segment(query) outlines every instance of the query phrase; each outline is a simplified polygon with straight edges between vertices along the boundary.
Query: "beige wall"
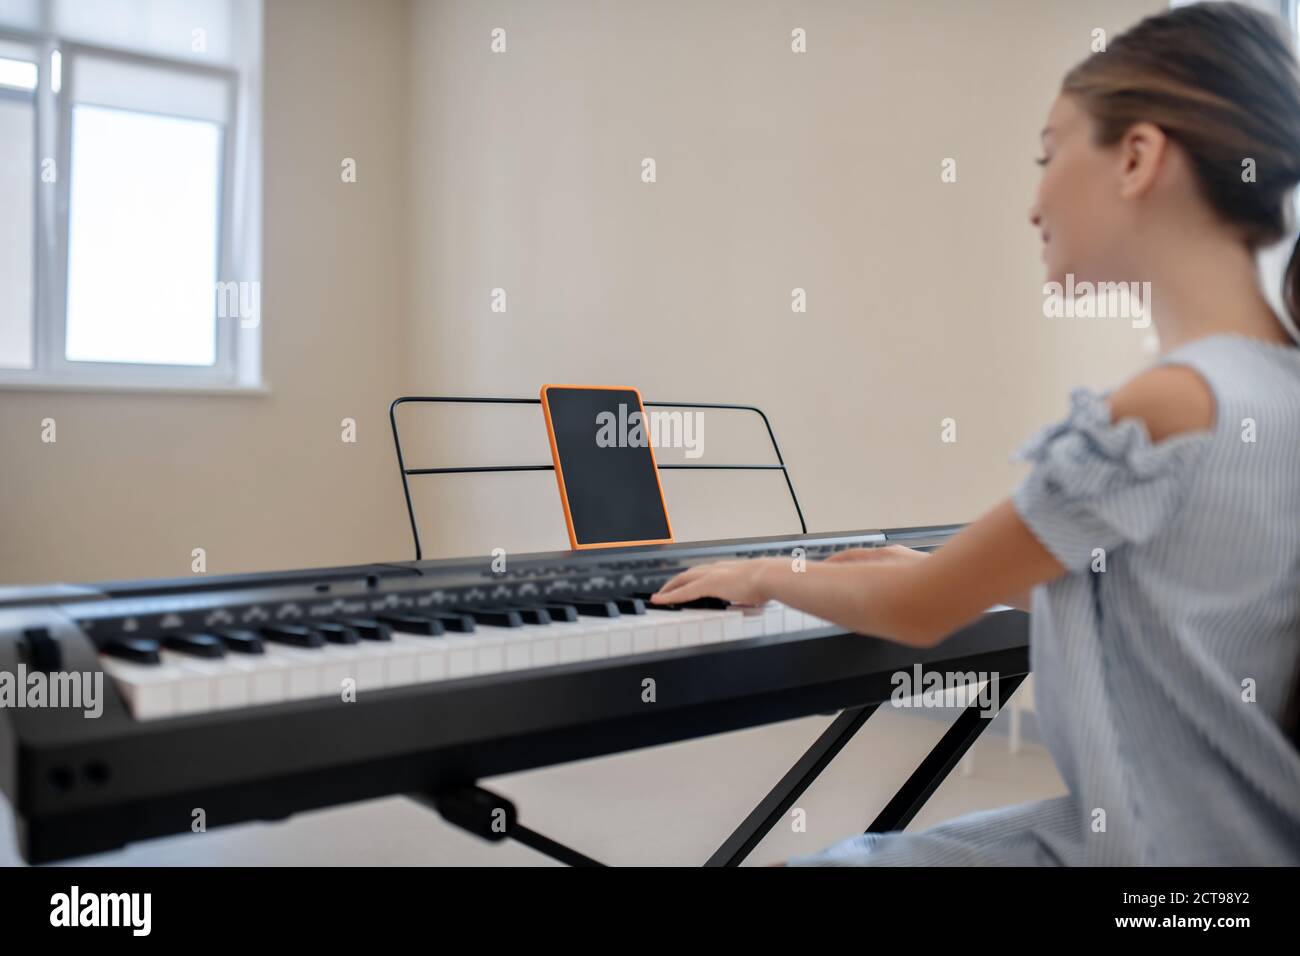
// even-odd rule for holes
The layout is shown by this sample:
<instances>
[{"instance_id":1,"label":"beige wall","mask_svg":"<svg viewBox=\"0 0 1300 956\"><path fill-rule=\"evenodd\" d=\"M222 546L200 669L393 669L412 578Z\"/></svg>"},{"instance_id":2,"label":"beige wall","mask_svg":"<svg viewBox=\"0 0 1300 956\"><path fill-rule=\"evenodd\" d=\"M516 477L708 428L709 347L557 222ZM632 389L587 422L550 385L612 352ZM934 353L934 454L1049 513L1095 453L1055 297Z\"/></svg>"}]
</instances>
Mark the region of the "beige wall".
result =
<instances>
[{"instance_id":1,"label":"beige wall","mask_svg":"<svg viewBox=\"0 0 1300 956\"><path fill-rule=\"evenodd\" d=\"M1107 383L1140 363L1140 334L1120 324L1055 325L1042 317L1040 240L1026 219L1037 177L1038 132L1065 69L1087 54L1093 27L1121 30L1160 2L1046 3L1036 0L773 3L622 0L618 2L426 3L414 7L412 287L407 375L412 387L441 392L533 395L546 382L636 383L649 399L752 402L768 409L813 529L968 521L1009 489L1017 474L1006 456L1035 425L1062 412L1069 383ZM429 492L426 508L439 522L443 549L540 548L564 539L549 478L510 478L503 512L481 484L466 506L452 510L453 492ZM782 487L761 477L668 475L669 506L680 538L776 532L794 527ZM496 25L507 28L508 53L491 55L487 36ZM788 35L795 25L807 29L808 53L791 54ZM719 417L706 420L709 450L730 424ZM958 183L940 183L940 161L957 158ZM506 288L509 313L491 313L488 294ZM807 289L808 314L789 310L793 287ZM956 418L958 442L940 443L940 421ZM640 161L656 159L658 182L640 182Z\"/></svg>"},{"instance_id":2,"label":"beige wall","mask_svg":"<svg viewBox=\"0 0 1300 956\"><path fill-rule=\"evenodd\" d=\"M1092 27L1117 30L1163 5L1155 0L934 2L471 2L267 0L263 323L269 397L225 397L0 392L0 583L189 573L191 548L206 548L210 573L406 557L410 552L385 417L388 399L402 392L532 394L547 380L637 384L648 398L754 402L769 410L813 529L967 521L1007 490L1017 473L1005 456L1030 429L1061 411L1071 383L1108 384L1141 363L1140 334L1116 322L1053 323L1041 317L1039 240L1025 220L1036 178L1037 133L1063 71L1087 52ZM543 473L476 482L452 478L418 492L432 553L562 546L564 536L552 479ZM792 528L783 488L768 476L670 475L667 491L680 538ZM499 453L518 461L546 460L535 409L455 427L446 416L424 419L417 464ZM761 450L754 430L711 415L705 432L711 455L750 458ZM489 29L507 28L509 53L489 53ZM809 53L789 53L791 27L807 28ZM339 183L341 157L358 159L358 183ZM807 288L809 313L790 314L790 289ZM340 442L339 420L357 418L360 442ZM957 158L958 183L939 183L939 162ZM939 421L957 418L958 443L940 443ZM639 182L640 160L657 159L658 183ZM58 443L40 442L41 418L58 420ZM508 313L489 311L492 288L507 289Z\"/></svg>"}]
</instances>

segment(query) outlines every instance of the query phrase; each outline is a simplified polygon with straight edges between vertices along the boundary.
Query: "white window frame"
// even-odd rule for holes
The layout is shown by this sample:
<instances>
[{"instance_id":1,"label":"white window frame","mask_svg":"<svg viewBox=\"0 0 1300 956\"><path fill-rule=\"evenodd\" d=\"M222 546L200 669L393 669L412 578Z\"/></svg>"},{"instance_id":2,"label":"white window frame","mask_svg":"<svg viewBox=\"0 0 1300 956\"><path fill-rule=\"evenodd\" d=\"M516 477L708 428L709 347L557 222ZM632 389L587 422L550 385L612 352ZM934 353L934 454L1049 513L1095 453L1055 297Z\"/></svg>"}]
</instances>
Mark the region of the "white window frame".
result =
<instances>
[{"instance_id":1,"label":"white window frame","mask_svg":"<svg viewBox=\"0 0 1300 956\"><path fill-rule=\"evenodd\" d=\"M39 179L41 167L40 97L43 74L40 68L43 46L29 38L0 32L0 41L9 41L30 47L37 64L37 81L35 89L30 92L33 117L33 144L32 171L38 181L34 183L32 217L32 242L30 287L31 301L31 347L34 361L38 346L36 340L39 334L36 324L36 319L39 307L40 284L39 280L41 257L39 253L41 234L39 199ZM0 98L25 101L29 98L19 92L6 88L0 90ZM29 370L0 368L0 377L12 372L27 374Z\"/></svg>"},{"instance_id":2,"label":"white window frame","mask_svg":"<svg viewBox=\"0 0 1300 956\"><path fill-rule=\"evenodd\" d=\"M238 282L231 264L240 261L235 249L233 184L240 125L240 75L234 68L65 40L52 35L0 29L0 38L33 47L37 61L37 87L35 91L35 190L33 266L32 365L29 369L0 368L0 389L167 391L246 394L266 393L260 378L260 328L240 330L240 318L217 315L217 286L213 290L215 357L213 365L73 361L66 358L68 253L70 212L73 91L78 59L89 56L218 79L226 86L227 114L221 129L221 155L218 188L217 282ZM42 159L53 156L57 175L53 185L40 181ZM52 90L51 53L61 53L60 92ZM241 345L251 350L255 355L240 356Z\"/></svg>"}]
</instances>

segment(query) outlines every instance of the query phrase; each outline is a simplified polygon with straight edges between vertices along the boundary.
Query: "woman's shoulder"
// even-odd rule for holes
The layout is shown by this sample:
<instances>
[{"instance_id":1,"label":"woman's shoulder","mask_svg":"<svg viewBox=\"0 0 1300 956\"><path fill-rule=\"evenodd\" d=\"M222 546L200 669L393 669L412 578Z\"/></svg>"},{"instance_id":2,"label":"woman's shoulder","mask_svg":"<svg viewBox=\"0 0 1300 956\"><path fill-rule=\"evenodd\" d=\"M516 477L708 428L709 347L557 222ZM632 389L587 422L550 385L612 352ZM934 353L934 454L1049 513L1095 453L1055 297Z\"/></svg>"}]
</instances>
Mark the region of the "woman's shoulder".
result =
<instances>
[{"instance_id":1,"label":"woman's shoulder","mask_svg":"<svg viewBox=\"0 0 1300 956\"><path fill-rule=\"evenodd\" d=\"M1202 370L1194 366L1179 364L1159 364L1142 372L1108 395L1108 405L1112 422L1116 423L1132 419L1141 420L1152 442L1159 442L1181 434L1213 430L1216 418L1216 395L1213 387Z\"/></svg>"},{"instance_id":2,"label":"woman's shoulder","mask_svg":"<svg viewBox=\"0 0 1300 956\"><path fill-rule=\"evenodd\" d=\"M1234 334L1217 334L1199 338L1176 348L1162 356L1146 374L1160 370L1186 370L1196 374L1210 391L1215 404L1235 413L1240 407L1267 404L1276 408L1292 407L1300 412L1300 347Z\"/></svg>"}]
</instances>

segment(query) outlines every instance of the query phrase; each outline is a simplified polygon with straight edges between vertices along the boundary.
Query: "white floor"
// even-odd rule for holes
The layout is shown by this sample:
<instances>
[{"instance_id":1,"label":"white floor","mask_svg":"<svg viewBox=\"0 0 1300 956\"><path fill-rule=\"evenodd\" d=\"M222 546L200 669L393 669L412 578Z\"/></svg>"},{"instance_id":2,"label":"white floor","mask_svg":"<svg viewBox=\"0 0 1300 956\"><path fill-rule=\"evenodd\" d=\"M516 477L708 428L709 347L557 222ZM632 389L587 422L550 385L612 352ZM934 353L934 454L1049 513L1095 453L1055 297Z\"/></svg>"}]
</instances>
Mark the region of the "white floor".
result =
<instances>
[{"instance_id":1,"label":"white floor","mask_svg":"<svg viewBox=\"0 0 1300 956\"><path fill-rule=\"evenodd\" d=\"M816 717L684 743L494 779L486 785L514 800L522 822L601 861L618 865L697 865L706 859L827 725L830 717ZM514 843L487 844L450 826L434 813L403 798L390 798L301 816L278 824L254 824L158 840L75 862L94 865L556 865L547 858ZM862 831L947 727L951 712L920 714L880 709L795 806L805 811L806 832L794 832L792 818L775 828L746 862L751 866L815 851L838 839ZM970 774L954 770L911 826L915 830L968 812L1062 794L1066 790L1043 747L1028 742L1016 756L1009 753L1006 736L994 734L1005 723L1005 712L973 748ZM0 865L18 864L8 806L0 800Z\"/></svg>"}]
</instances>

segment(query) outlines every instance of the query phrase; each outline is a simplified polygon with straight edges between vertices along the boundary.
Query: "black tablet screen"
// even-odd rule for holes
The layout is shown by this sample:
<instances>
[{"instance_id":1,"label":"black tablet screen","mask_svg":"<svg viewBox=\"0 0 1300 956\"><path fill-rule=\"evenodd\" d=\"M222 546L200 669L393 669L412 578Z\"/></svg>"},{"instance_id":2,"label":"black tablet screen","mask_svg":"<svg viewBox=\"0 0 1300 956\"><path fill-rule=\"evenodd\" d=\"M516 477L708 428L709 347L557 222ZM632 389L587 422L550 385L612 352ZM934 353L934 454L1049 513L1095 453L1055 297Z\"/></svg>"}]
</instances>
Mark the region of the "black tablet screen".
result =
<instances>
[{"instance_id":1,"label":"black tablet screen","mask_svg":"<svg viewBox=\"0 0 1300 956\"><path fill-rule=\"evenodd\" d=\"M672 538L650 442L650 428L636 390L547 386L541 397L548 409L556 465L567 505L573 543L578 545L662 541Z\"/></svg>"}]
</instances>

